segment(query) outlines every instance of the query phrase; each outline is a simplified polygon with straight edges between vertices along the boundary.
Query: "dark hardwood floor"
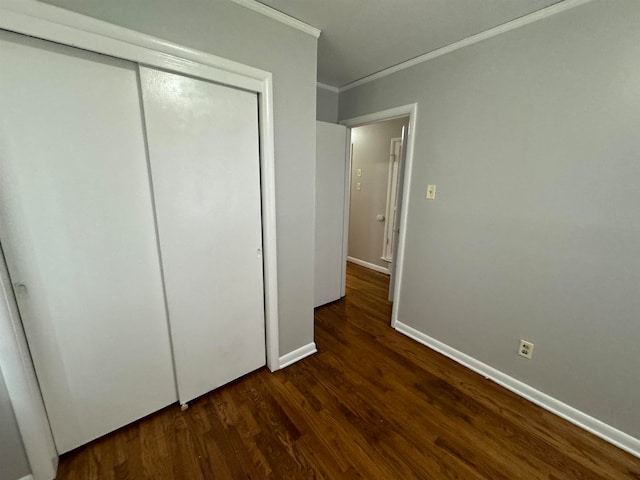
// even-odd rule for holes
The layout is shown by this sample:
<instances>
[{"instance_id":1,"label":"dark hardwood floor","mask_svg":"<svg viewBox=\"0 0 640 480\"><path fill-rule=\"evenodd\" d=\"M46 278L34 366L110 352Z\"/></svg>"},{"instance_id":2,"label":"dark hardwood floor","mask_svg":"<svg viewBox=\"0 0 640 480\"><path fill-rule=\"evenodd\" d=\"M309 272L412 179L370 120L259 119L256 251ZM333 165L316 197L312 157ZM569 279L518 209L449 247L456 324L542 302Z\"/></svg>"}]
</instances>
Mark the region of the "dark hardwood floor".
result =
<instances>
[{"instance_id":1,"label":"dark hardwood floor","mask_svg":"<svg viewBox=\"0 0 640 480\"><path fill-rule=\"evenodd\" d=\"M386 300L388 277L349 263L346 298L317 309L315 331L318 353L273 375L263 368L193 402L185 413L175 405L61 457L58 480L125 479L182 480L221 479L351 479L640 479L640 460L612 446L391 329L389 322L391 306Z\"/></svg>"}]
</instances>

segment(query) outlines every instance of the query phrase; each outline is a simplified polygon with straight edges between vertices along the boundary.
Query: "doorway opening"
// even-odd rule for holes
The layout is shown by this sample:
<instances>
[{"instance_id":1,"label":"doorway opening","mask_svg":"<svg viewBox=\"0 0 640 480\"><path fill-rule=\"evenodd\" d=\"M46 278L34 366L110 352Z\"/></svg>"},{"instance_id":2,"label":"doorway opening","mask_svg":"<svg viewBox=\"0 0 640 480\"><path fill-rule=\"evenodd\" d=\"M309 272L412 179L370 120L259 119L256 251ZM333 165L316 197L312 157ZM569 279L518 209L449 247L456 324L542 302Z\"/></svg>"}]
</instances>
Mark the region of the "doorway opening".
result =
<instances>
[{"instance_id":1,"label":"doorway opening","mask_svg":"<svg viewBox=\"0 0 640 480\"><path fill-rule=\"evenodd\" d=\"M390 275L393 262L393 254L398 225L397 211L400 171L402 160L402 133L408 126L409 117L406 116L351 128L351 171L347 261L385 274Z\"/></svg>"},{"instance_id":2,"label":"doorway opening","mask_svg":"<svg viewBox=\"0 0 640 480\"><path fill-rule=\"evenodd\" d=\"M336 301L345 296L348 272L347 264L382 277L386 298L394 304L391 313L391 325L395 327L401 282L406 221L406 209L401 208L408 203L417 103L387 110L342 121L339 125L318 121L316 125L316 177L314 306L318 307Z\"/></svg>"},{"instance_id":3,"label":"doorway opening","mask_svg":"<svg viewBox=\"0 0 640 480\"><path fill-rule=\"evenodd\" d=\"M344 233L344 242L346 249L345 259L349 263L364 267L389 276L388 300L393 303L390 325L395 326L400 289L406 224L406 211L403 207L408 199L417 105L411 104L343 121L340 123L350 128L350 140L351 152L348 171L349 175L346 184L348 192L346 196L348 204Z\"/></svg>"}]
</instances>

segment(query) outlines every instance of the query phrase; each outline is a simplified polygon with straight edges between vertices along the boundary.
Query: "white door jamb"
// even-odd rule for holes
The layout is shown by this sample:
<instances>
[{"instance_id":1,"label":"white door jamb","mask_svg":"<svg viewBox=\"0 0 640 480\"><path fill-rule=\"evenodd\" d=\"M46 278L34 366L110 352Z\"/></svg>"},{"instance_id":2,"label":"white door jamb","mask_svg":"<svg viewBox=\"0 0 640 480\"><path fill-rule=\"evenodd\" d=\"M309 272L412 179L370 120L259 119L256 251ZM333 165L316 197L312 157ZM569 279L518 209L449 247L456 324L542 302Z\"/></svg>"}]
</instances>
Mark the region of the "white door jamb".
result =
<instances>
[{"instance_id":1,"label":"white door jamb","mask_svg":"<svg viewBox=\"0 0 640 480\"><path fill-rule=\"evenodd\" d=\"M403 182L402 209L401 212L398 251L396 254L396 261L397 263L395 272L396 278L393 299L391 326L395 328L397 322L399 301L401 293L401 289L404 260L406 234L408 211L408 201L410 197L410 190L414 151L415 136L417 115L417 103L413 103L377 112L343 120L339 123L348 127L354 127L388 120L396 118L409 116L409 124L406 149L406 161ZM348 184L350 188L350 182Z\"/></svg>"}]
</instances>

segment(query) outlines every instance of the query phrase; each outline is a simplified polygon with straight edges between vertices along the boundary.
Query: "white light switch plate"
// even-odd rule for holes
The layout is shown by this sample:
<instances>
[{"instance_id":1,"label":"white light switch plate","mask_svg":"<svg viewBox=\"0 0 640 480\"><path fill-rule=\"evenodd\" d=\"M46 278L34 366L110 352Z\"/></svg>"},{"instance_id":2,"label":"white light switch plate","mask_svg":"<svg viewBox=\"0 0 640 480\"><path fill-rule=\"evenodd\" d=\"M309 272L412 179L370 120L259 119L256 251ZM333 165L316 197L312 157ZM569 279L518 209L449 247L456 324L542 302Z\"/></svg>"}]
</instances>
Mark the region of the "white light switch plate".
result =
<instances>
[{"instance_id":1,"label":"white light switch plate","mask_svg":"<svg viewBox=\"0 0 640 480\"><path fill-rule=\"evenodd\" d=\"M425 198L428 199L435 199L436 193L436 185L427 185Z\"/></svg>"}]
</instances>

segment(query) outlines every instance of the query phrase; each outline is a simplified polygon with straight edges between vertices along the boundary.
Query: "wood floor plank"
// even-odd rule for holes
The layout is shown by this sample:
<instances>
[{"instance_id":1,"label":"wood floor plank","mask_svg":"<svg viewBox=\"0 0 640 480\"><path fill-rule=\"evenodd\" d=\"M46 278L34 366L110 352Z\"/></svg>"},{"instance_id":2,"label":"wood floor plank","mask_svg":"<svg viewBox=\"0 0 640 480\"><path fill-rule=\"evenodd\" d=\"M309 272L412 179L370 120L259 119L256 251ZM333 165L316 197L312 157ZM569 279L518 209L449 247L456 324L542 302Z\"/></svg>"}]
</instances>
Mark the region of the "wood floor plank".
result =
<instances>
[{"instance_id":1,"label":"wood floor plank","mask_svg":"<svg viewBox=\"0 0 640 480\"><path fill-rule=\"evenodd\" d=\"M411 396L395 394L397 391L401 391L405 385L415 388L413 383L419 380L405 377L404 383L399 383L395 389L387 391L384 397L384 401L379 405L380 410L378 418L384 418L384 424L390 428L389 433L397 431L403 431L403 438L411 439L413 444L421 444L435 441L440 435L450 435L465 436L468 443L483 442L485 457L492 451L500 452L504 447L491 444L485 433L477 438L469 438L466 432L470 430L473 434L474 430L468 428L469 416L460 412L455 403L447 403L447 415L451 418L455 416L461 416L461 421L457 423L449 422L449 425L435 424L432 419L440 417L442 413L438 410L433 410L433 400L426 403L422 400L411 403ZM366 395L362 398L375 398L374 391L377 387L373 382L366 386L364 381L360 381L354 395ZM384 407L388 409L388 405L402 405L402 408L396 410L394 416L389 416ZM332 376L340 376L338 369L339 365L336 361L333 366L336 368L331 372ZM343 402L348 402L348 394L344 388L340 395ZM439 398L439 389L433 388L432 396ZM438 454L434 459L439 464L435 465L441 469L442 465ZM423 463L427 462L430 450L423 454ZM385 383L394 384L397 379L387 379ZM344 352L343 358L348 361L348 353ZM377 375L375 370L370 376L374 379ZM331 363L328 359L323 363Z\"/></svg>"},{"instance_id":2,"label":"wood floor plank","mask_svg":"<svg viewBox=\"0 0 640 480\"><path fill-rule=\"evenodd\" d=\"M466 480L533 479L640 479L640 459L628 454L437 353L394 331L390 326L391 303L387 301L388 276L349 263L346 298L316 309L315 339L319 353L274 374L263 368L192 402L184 413L175 405L60 457L58 480L73 480L348 479L462 479Z\"/></svg>"}]
</instances>

